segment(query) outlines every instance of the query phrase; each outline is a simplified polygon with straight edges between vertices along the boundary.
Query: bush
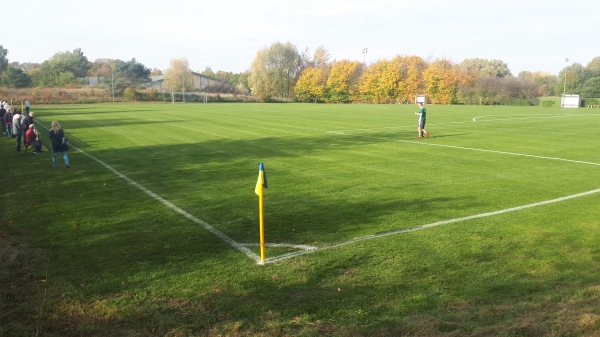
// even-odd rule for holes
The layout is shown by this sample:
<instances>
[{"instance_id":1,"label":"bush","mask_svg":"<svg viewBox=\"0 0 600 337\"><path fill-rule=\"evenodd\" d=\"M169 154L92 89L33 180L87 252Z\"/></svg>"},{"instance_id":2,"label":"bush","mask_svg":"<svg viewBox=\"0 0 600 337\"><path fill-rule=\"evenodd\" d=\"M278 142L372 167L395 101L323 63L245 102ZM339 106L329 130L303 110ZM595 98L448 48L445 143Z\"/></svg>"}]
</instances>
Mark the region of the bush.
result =
<instances>
[{"instance_id":1,"label":"bush","mask_svg":"<svg viewBox=\"0 0 600 337\"><path fill-rule=\"evenodd\" d=\"M519 106L533 106L537 105L537 100L533 99L507 99L505 102L501 102L500 105Z\"/></svg>"},{"instance_id":2,"label":"bush","mask_svg":"<svg viewBox=\"0 0 600 337\"><path fill-rule=\"evenodd\" d=\"M92 90L89 88L49 88L45 87L23 88L16 89L12 88L0 87L1 97L9 101L13 100L13 104L20 104L26 97L34 104L59 104L82 103L94 103L111 101L110 91L103 87L97 87Z\"/></svg>"},{"instance_id":3,"label":"bush","mask_svg":"<svg viewBox=\"0 0 600 337\"><path fill-rule=\"evenodd\" d=\"M545 100L541 102L543 107L550 107L554 106L555 102L550 100Z\"/></svg>"},{"instance_id":4,"label":"bush","mask_svg":"<svg viewBox=\"0 0 600 337\"><path fill-rule=\"evenodd\" d=\"M128 101L137 101L139 98L137 91L131 88L126 88L123 94L123 97Z\"/></svg>"}]
</instances>

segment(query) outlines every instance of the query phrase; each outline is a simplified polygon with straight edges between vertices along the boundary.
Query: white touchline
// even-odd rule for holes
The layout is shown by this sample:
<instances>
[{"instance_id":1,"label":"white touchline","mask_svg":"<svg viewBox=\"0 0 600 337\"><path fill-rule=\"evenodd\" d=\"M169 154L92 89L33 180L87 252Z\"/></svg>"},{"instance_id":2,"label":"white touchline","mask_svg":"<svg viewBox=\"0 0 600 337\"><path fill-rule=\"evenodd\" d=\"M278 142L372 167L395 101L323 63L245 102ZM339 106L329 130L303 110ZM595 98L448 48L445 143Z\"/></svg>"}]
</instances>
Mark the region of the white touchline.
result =
<instances>
[{"instance_id":1,"label":"white touchline","mask_svg":"<svg viewBox=\"0 0 600 337\"><path fill-rule=\"evenodd\" d=\"M336 243L302 251L291 253L268 259L266 262L273 262L313 252L337 247L353 243L404 233L416 231L439 226L465 221L508 213L550 204L590 195L600 193L600 189L597 189L580 193L558 198L520 206L484 213L458 218L440 221L432 223L404 229L394 230L376 234L364 236Z\"/></svg>"},{"instance_id":2,"label":"white touchline","mask_svg":"<svg viewBox=\"0 0 600 337\"><path fill-rule=\"evenodd\" d=\"M592 116L597 116L600 114L580 114L578 115L552 115L534 116L520 117L502 118L490 119L484 120L484 122L503 121L517 120L534 119L538 119L561 118L583 117ZM505 115L487 115L485 116L479 116L472 119L473 122L478 122L480 118L490 117L503 116Z\"/></svg>"},{"instance_id":3,"label":"white touchline","mask_svg":"<svg viewBox=\"0 0 600 337\"><path fill-rule=\"evenodd\" d=\"M261 264L261 258L256 254L242 244L237 242L220 231L216 229L209 224L197 218L196 217L153 192L136 182L101 160L93 156L71 144L71 147L76 150L95 161L126 181L142 191L154 199L160 202L169 208L181 214L197 224L198 224L224 241L234 248L246 254L250 258Z\"/></svg>"},{"instance_id":4,"label":"white touchline","mask_svg":"<svg viewBox=\"0 0 600 337\"><path fill-rule=\"evenodd\" d=\"M450 145L431 143L390 138L386 137L379 137L345 133L341 131L333 132L330 131L329 134L341 135L371 139L386 140L394 142L398 142L414 144L425 146L429 146L450 148L457 149L474 151L492 153L526 157L559 161L569 162L573 163L591 165L600 166L600 163L569 159L554 157L543 156L528 154L494 150L474 148Z\"/></svg>"},{"instance_id":5,"label":"white touchline","mask_svg":"<svg viewBox=\"0 0 600 337\"><path fill-rule=\"evenodd\" d=\"M255 244L243 244L236 241L207 223L203 221L153 192L125 175L106 163L71 144L71 147L81 153L95 161L126 181L134 186L154 199L160 202L172 210L181 214L195 223L200 225L208 231L212 233L225 242L234 248L244 253L250 258L260 264L262 263L260 256L251 251L247 246L255 246ZM288 247L310 251L315 249L315 247L304 245L280 244L267 244L268 246L275 247ZM43 129L49 130L46 126L40 125Z\"/></svg>"},{"instance_id":6,"label":"white touchline","mask_svg":"<svg viewBox=\"0 0 600 337\"><path fill-rule=\"evenodd\" d=\"M244 253L252 259L260 263L260 257L249 249L244 246L213 227L209 224L201 220L153 192L121 173L109 165L85 152L79 149L80 152L94 160L128 182L153 198L167 206L169 208L183 215L197 224L198 224L224 241L234 248Z\"/></svg>"},{"instance_id":7,"label":"white touchline","mask_svg":"<svg viewBox=\"0 0 600 337\"><path fill-rule=\"evenodd\" d=\"M443 225L502 214L563 201L593 194L600 192L600 189L590 191L581 193L550 200L540 202L506 209L459 218L441 221L409 228L396 230L370 235L359 237L345 241L319 247L305 245L283 244L278 244L272 243L267 245L273 247L289 247L302 250L286 254L266 259L265 263L274 262L318 251L337 247L357 242L398 234L420 230ZM224 241L234 248L244 253L250 258L261 265L261 260L259 256L246 247L249 246L255 246L257 244L243 244L234 240L215 228L146 188L128 177L106 163L82 150L73 145L70 146L74 149L95 161L151 197L156 200L162 203L170 209L175 211L183 215L195 223L198 224ZM348 134L341 131L328 132L333 134L386 140L425 145L504 154L564 161L583 164L596 165L600 166L600 163L580 161L566 159L490 150L480 149L438 144L427 143L379 137L371 137L362 135ZM48 130L45 126L41 126L45 129Z\"/></svg>"}]
</instances>

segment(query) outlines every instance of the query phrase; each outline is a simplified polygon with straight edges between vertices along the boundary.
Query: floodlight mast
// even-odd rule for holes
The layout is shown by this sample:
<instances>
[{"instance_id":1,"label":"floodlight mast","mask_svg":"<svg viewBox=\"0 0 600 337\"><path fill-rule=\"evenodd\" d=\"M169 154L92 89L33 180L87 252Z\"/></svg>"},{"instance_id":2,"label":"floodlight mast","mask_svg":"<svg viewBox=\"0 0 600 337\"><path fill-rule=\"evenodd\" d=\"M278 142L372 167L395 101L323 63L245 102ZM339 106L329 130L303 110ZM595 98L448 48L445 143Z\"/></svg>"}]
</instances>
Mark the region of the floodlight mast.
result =
<instances>
[{"instance_id":1,"label":"floodlight mast","mask_svg":"<svg viewBox=\"0 0 600 337\"><path fill-rule=\"evenodd\" d=\"M566 95L566 83L568 68L567 70L569 59L570 58L566 58L565 60L566 64L565 68L564 81L563 96Z\"/></svg>"},{"instance_id":2,"label":"floodlight mast","mask_svg":"<svg viewBox=\"0 0 600 337\"><path fill-rule=\"evenodd\" d=\"M363 48L362 52L363 54L363 62L365 68L366 66L366 55L368 48Z\"/></svg>"},{"instance_id":3,"label":"floodlight mast","mask_svg":"<svg viewBox=\"0 0 600 337\"><path fill-rule=\"evenodd\" d=\"M114 68L113 70L111 66L111 85L112 97L112 101L115 102L114 87Z\"/></svg>"}]
</instances>

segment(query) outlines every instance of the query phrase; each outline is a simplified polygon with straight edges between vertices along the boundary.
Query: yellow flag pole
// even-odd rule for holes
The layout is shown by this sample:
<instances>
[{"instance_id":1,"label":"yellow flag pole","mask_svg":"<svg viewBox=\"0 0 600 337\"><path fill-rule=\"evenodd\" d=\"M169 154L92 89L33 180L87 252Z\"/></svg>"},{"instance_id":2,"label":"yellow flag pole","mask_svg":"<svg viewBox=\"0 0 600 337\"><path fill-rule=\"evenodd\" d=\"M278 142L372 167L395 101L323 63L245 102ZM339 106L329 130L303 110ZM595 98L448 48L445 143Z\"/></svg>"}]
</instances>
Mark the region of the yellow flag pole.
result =
<instances>
[{"instance_id":1,"label":"yellow flag pole","mask_svg":"<svg viewBox=\"0 0 600 337\"><path fill-rule=\"evenodd\" d=\"M265 264L265 253L264 230L264 190L267 186L267 180L265 171L262 161L259 165L259 173L257 183L255 188L255 192L259 198L259 207L260 239L260 264Z\"/></svg>"},{"instance_id":2,"label":"yellow flag pole","mask_svg":"<svg viewBox=\"0 0 600 337\"><path fill-rule=\"evenodd\" d=\"M262 185L261 187L261 192L259 196L259 212L260 234L260 250L261 264L264 264L265 260L265 252L264 231L264 196L262 192Z\"/></svg>"}]
</instances>

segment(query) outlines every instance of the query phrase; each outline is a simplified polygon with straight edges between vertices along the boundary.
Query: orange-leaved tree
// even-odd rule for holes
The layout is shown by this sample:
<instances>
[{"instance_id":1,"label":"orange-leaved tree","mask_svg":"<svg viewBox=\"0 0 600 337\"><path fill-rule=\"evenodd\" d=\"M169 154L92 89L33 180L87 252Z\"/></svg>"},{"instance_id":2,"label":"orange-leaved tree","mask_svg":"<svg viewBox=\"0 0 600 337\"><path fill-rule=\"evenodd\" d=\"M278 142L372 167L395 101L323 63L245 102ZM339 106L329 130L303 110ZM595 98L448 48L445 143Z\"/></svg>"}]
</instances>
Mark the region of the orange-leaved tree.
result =
<instances>
[{"instance_id":1,"label":"orange-leaved tree","mask_svg":"<svg viewBox=\"0 0 600 337\"><path fill-rule=\"evenodd\" d=\"M399 63L401 68L404 69L405 75L399 86L397 97L398 100L404 102L404 101L409 102L419 94L424 94L426 87L424 76L424 73L428 66L428 64L421 58L417 56L399 56L393 60L398 63Z\"/></svg>"},{"instance_id":2,"label":"orange-leaved tree","mask_svg":"<svg viewBox=\"0 0 600 337\"><path fill-rule=\"evenodd\" d=\"M334 63L333 65L327 81L327 101L335 103L350 103L358 92L358 85L361 69L361 63L356 61L343 60Z\"/></svg>"},{"instance_id":3,"label":"orange-leaved tree","mask_svg":"<svg viewBox=\"0 0 600 337\"><path fill-rule=\"evenodd\" d=\"M301 100L311 102L323 101L325 97L326 79L324 71L320 68L310 67L304 70L296 83L294 90L296 97Z\"/></svg>"},{"instance_id":4,"label":"orange-leaved tree","mask_svg":"<svg viewBox=\"0 0 600 337\"><path fill-rule=\"evenodd\" d=\"M452 104L458 102L459 85L465 83L469 80L469 76L456 65L450 61L445 59L433 61L424 73L424 78L426 86L426 93L431 103L438 104Z\"/></svg>"}]
</instances>

